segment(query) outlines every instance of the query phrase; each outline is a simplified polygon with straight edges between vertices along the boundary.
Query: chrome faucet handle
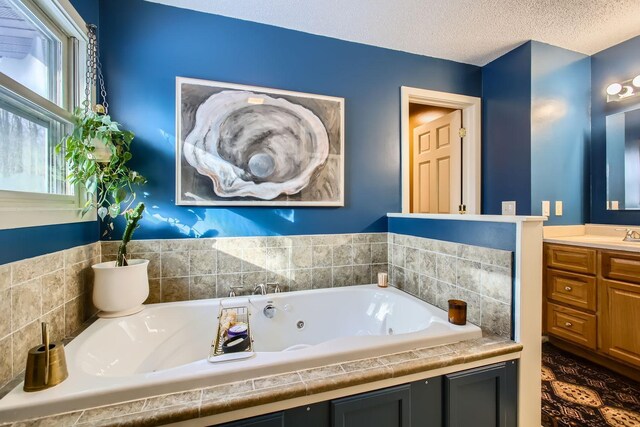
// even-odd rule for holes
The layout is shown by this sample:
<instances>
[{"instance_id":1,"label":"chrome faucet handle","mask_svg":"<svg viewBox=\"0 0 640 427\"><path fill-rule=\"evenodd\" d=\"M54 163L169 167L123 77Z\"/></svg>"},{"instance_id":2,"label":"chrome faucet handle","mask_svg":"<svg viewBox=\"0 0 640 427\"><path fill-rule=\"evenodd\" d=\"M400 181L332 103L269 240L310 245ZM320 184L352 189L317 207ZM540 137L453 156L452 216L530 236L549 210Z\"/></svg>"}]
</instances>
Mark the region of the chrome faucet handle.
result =
<instances>
[{"instance_id":1,"label":"chrome faucet handle","mask_svg":"<svg viewBox=\"0 0 640 427\"><path fill-rule=\"evenodd\" d=\"M254 288L253 292L254 296L257 292L260 292L260 295L265 295L267 294L267 290L265 284L260 283L262 284L257 284Z\"/></svg>"},{"instance_id":2,"label":"chrome faucet handle","mask_svg":"<svg viewBox=\"0 0 640 427\"><path fill-rule=\"evenodd\" d=\"M281 291L280 284L277 282L270 282L266 283L266 288L273 287L273 292L276 293L280 293Z\"/></svg>"},{"instance_id":3,"label":"chrome faucet handle","mask_svg":"<svg viewBox=\"0 0 640 427\"><path fill-rule=\"evenodd\" d=\"M241 290L245 287L241 286L231 286L230 289L229 293L229 297L235 297L238 295L236 291Z\"/></svg>"}]
</instances>

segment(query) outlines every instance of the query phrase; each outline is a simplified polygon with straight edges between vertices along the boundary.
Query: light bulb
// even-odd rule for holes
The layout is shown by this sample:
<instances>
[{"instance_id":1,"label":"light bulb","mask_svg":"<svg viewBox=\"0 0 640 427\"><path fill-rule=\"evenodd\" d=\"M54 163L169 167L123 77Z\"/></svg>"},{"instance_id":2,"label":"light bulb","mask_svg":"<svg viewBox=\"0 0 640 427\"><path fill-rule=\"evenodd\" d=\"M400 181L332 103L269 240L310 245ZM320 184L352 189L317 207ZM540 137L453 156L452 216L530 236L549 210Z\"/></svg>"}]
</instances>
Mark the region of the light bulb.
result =
<instances>
[{"instance_id":1,"label":"light bulb","mask_svg":"<svg viewBox=\"0 0 640 427\"><path fill-rule=\"evenodd\" d=\"M623 91L617 95L621 98L626 98L631 96L634 94L634 90L632 86L626 85L623 87Z\"/></svg>"},{"instance_id":2,"label":"light bulb","mask_svg":"<svg viewBox=\"0 0 640 427\"><path fill-rule=\"evenodd\" d=\"M640 88L640 75L639 75L634 78L633 78L632 82L633 86Z\"/></svg>"},{"instance_id":3,"label":"light bulb","mask_svg":"<svg viewBox=\"0 0 640 427\"><path fill-rule=\"evenodd\" d=\"M613 83L609 85L606 90L607 94L613 96L619 94L622 90L622 85L619 83Z\"/></svg>"}]
</instances>

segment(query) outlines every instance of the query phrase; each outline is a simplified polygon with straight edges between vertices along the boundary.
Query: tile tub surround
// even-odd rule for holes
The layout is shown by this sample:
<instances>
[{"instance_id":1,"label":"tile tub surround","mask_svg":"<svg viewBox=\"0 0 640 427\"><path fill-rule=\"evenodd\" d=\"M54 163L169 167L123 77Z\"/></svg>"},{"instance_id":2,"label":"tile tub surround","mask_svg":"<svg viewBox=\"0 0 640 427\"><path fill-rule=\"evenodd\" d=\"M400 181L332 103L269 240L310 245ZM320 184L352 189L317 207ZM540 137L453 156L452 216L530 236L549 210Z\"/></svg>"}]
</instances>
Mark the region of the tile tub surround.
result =
<instances>
[{"instance_id":1,"label":"tile tub surround","mask_svg":"<svg viewBox=\"0 0 640 427\"><path fill-rule=\"evenodd\" d=\"M481 338L449 345L420 349L373 358L351 361L314 368L213 386L208 388L191 390L98 407L89 408L42 418L0 424L1 427L36 426L47 425L76 426L155 426L227 413L232 411L314 395L383 380L388 380L414 374L424 374L424 378L429 378L428 371L452 366L451 372L466 368L455 369L456 365L512 354L516 359L523 346L498 336L486 335Z\"/></svg>"},{"instance_id":2,"label":"tile tub surround","mask_svg":"<svg viewBox=\"0 0 640 427\"><path fill-rule=\"evenodd\" d=\"M91 301L93 281L91 265L100 261L100 243L93 243L37 257L0 265L0 388L14 378L21 376L25 368L28 350L41 342L40 322L45 321L49 323L52 342L72 335L75 331L81 328L83 323L97 312Z\"/></svg>"},{"instance_id":3,"label":"tile tub surround","mask_svg":"<svg viewBox=\"0 0 640 427\"><path fill-rule=\"evenodd\" d=\"M378 272L387 271L387 258L388 254L387 233L364 234L305 235L267 237L143 240L132 241L129 246L130 257L149 259L150 296L146 303L166 302L227 297L232 287L238 296L252 293L256 284L278 282L282 291L304 290L340 286L376 283ZM115 260L119 241L103 241L102 246L102 261ZM267 290L273 292L272 286Z\"/></svg>"},{"instance_id":4,"label":"tile tub surround","mask_svg":"<svg viewBox=\"0 0 640 427\"><path fill-rule=\"evenodd\" d=\"M467 320L494 334L508 338L511 334L512 260L512 252L430 239L400 234L388 233L390 284L446 311L449 299L462 299L468 303Z\"/></svg>"}]
</instances>

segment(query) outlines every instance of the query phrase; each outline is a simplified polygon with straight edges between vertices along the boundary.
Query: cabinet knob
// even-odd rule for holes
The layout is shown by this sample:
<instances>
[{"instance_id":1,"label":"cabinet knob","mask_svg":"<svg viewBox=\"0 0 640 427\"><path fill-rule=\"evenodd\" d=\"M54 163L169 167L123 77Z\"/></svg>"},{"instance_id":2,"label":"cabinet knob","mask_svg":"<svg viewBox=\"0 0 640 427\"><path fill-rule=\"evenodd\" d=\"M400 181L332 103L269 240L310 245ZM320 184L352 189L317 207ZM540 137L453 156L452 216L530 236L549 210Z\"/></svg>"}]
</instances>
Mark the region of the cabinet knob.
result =
<instances>
[{"instance_id":1,"label":"cabinet knob","mask_svg":"<svg viewBox=\"0 0 640 427\"><path fill-rule=\"evenodd\" d=\"M566 322L565 325L567 327L571 327L573 326L571 322Z\"/></svg>"},{"instance_id":2,"label":"cabinet knob","mask_svg":"<svg viewBox=\"0 0 640 427\"><path fill-rule=\"evenodd\" d=\"M568 286L567 285L564 289L569 292L572 291L572 287Z\"/></svg>"}]
</instances>

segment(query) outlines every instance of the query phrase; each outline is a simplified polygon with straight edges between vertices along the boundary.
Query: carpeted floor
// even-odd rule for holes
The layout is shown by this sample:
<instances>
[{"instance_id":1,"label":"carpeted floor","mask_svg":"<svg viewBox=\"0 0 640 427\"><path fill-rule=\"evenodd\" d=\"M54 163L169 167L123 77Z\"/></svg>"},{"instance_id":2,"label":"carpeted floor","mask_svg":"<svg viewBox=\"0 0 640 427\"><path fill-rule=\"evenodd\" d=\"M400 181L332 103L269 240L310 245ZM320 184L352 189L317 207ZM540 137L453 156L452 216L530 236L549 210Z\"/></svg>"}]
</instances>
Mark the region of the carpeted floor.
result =
<instances>
[{"instance_id":1,"label":"carpeted floor","mask_svg":"<svg viewBox=\"0 0 640 427\"><path fill-rule=\"evenodd\" d=\"M542 418L544 427L636 427L640 426L640 383L561 350L546 342L543 346L542 363Z\"/></svg>"}]
</instances>

